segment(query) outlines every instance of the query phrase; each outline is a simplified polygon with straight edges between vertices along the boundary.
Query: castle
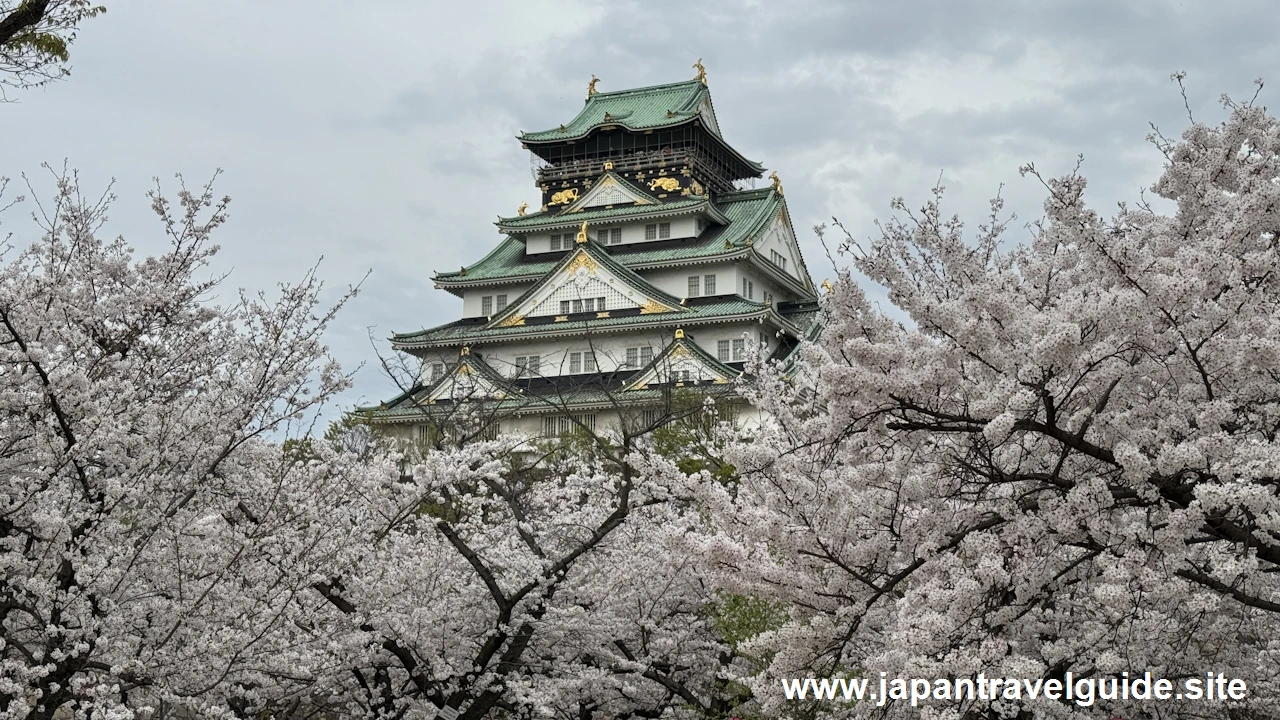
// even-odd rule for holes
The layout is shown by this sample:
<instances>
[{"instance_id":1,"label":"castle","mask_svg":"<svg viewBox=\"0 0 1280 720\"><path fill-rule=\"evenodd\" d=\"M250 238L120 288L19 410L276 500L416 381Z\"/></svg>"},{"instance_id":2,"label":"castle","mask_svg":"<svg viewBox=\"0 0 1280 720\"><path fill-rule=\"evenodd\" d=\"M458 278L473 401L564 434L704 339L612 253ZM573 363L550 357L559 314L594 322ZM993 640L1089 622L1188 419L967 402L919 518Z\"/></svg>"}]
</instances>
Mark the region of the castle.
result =
<instances>
[{"instance_id":1,"label":"castle","mask_svg":"<svg viewBox=\"0 0 1280 720\"><path fill-rule=\"evenodd\" d=\"M506 431L553 437L580 428L595 431L656 425L673 416L675 398L714 396L730 408L743 405L732 389L750 352L785 359L818 316L816 292L797 243L777 173L761 189L750 188L766 169L735 150L722 136L701 60L694 80L611 92L598 92L594 75L584 105L573 119L552 129L520 134L521 145L536 156L540 207L496 220L502 238L494 249L470 266L433 275L435 286L462 298L462 318L441 326L392 335L394 350L421 358L423 372L403 394L366 411L375 424L400 435L456 431L455 415L464 407L483 408L483 435Z\"/></svg>"}]
</instances>

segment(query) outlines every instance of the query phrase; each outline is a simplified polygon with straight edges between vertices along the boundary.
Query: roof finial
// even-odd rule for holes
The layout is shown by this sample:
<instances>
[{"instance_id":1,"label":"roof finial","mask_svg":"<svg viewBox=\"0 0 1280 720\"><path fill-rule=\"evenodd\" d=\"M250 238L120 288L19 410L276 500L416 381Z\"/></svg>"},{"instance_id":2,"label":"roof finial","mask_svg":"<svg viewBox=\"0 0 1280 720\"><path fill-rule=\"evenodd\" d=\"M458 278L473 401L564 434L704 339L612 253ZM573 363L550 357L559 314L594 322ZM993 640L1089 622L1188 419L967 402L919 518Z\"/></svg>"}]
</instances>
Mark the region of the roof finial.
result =
<instances>
[{"instance_id":1,"label":"roof finial","mask_svg":"<svg viewBox=\"0 0 1280 720\"><path fill-rule=\"evenodd\" d=\"M677 328L674 335L675 339L684 339L685 335L683 328Z\"/></svg>"},{"instance_id":2,"label":"roof finial","mask_svg":"<svg viewBox=\"0 0 1280 720\"><path fill-rule=\"evenodd\" d=\"M822 289L826 292L831 292L833 288L832 282L828 279L824 279L821 285Z\"/></svg>"},{"instance_id":3,"label":"roof finial","mask_svg":"<svg viewBox=\"0 0 1280 720\"><path fill-rule=\"evenodd\" d=\"M704 86L707 85L706 70L702 63L702 58L699 58L698 61L693 64L693 68L697 69L697 74L695 79L701 82Z\"/></svg>"},{"instance_id":4,"label":"roof finial","mask_svg":"<svg viewBox=\"0 0 1280 720\"><path fill-rule=\"evenodd\" d=\"M772 187L779 195L783 195L783 189L779 178L776 171L771 171L769 177L772 182Z\"/></svg>"},{"instance_id":5,"label":"roof finial","mask_svg":"<svg viewBox=\"0 0 1280 720\"><path fill-rule=\"evenodd\" d=\"M588 86L587 93L588 98L596 94L597 94L596 85L599 80L593 73Z\"/></svg>"},{"instance_id":6,"label":"roof finial","mask_svg":"<svg viewBox=\"0 0 1280 720\"><path fill-rule=\"evenodd\" d=\"M517 212L519 216L525 216L528 206L528 202L522 202L520 206L518 207Z\"/></svg>"},{"instance_id":7,"label":"roof finial","mask_svg":"<svg viewBox=\"0 0 1280 720\"><path fill-rule=\"evenodd\" d=\"M587 221L583 221L576 237L576 244L584 244L588 241L587 228L588 224Z\"/></svg>"}]
</instances>

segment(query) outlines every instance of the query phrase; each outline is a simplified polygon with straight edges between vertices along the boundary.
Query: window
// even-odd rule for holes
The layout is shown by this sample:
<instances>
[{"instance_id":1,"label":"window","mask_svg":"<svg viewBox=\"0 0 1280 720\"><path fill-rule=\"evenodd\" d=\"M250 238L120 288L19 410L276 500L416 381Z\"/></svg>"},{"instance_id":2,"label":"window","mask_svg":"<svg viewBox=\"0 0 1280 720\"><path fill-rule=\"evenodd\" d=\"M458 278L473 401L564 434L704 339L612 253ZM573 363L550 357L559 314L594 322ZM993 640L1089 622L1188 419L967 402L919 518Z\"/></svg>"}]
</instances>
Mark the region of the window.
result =
<instances>
[{"instance_id":1,"label":"window","mask_svg":"<svg viewBox=\"0 0 1280 720\"><path fill-rule=\"evenodd\" d=\"M481 299L481 315L488 316L492 314L493 310L493 296L483 296Z\"/></svg>"},{"instance_id":2,"label":"window","mask_svg":"<svg viewBox=\"0 0 1280 720\"><path fill-rule=\"evenodd\" d=\"M436 382L443 377L445 370L445 365L441 362L432 362L430 376L432 382Z\"/></svg>"},{"instance_id":3,"label":"window","mask_svg":"<svg viewBox=\"0 0 1280 720\"><path fill-rule=\"evenodd\" d=\"M605 297L598 297L596 300L596 304L597 310L602 312L606 310L606 301Z\"/></svg>"},{"instance_id":4,"label":"window","mask_svg":"<svg viewBox=\"0 0 1280 720\"><path fill-rule=\"evenodd\" d=\"M557 251L561 249L561 234L552 234L550 237L550 249L553 251Z\"/></svg>"},{"instance_id":5,"label":"window","mask_svg":"<svg viewBox=\"0 0 1280 720\"><path fill-rule=\"evenodd\" d=\"M729 362L731 358L730 353L730 340L721 340L717 342L717 356L719 361L724 362Z\"/></svg>"},{"instance_id":6,"label":"window","mask_svg":"<svg viewBox=\"0 0 1280 720\"><path fill-rule=\"evenodd\" d=\"M639 347L631 347L626 349L626 366L632 368L637 368L646 366L653 361L653 348L650 346L643 346Z\"/></svg>"},{"instance_id":7,"label":"window","mask_svg":"<svg viewBox=\"0 0 1280 720\"><path fill-rule=\"evenodd\" d=\"M748 280L747 287L747 299L754 300L754 282Z\"/></svg>"},{"instance_id":8,"label":"window","mask_svg":"<svg viewBox=\"0 0 1280 720\"><path fill-rule=\"evenodd\" d=\"M583 308L585 312L594 312L595 308L595 298L588 298L583 301Z\"/></svg>"},{"instance_id":9,"label":"window","mask_svg":"<svg viewBox=\"0 0 1280 720\"><path fill-rule=\"evenodd\" d=\"M609 244L620 244L622 240L622 232L621 228L612 228L610 231L610 235Z\"/></svg>"},{"instance_id":10,"label":"window","mask_svg":"<svg viewBox=\"0 0 1280 720\"><path fill-rule=\"evenodd\" d=\"M671 237L671 227L670 223L660 223L658 226L658 239L666 239Z\"/></svg>"},{"instance_id":11,"label":"window","mask_svg":"<svg viewBox=\"0 0 1280 720\"><path fill-rule=\"evenodd\" d=\"M657 224L649 224L645 226L645 240L653 240L657 238Z\"/></svg>"},{"instance_id":12,"label":"window","mask_svg":"<svg viewBox=\"0 0 1280 720\"><path fill-rule=\"evenodd\" d=\"M589 373L596 372L597 368L594 353L593 351L587 351L583 353L583 371Z\"/></svg>"},{"instance_id":13,"label":"window","mask_svg":"<svg viewBox=\"0 0 1280 720\"><path fill-rule=\"evenodd\" d=\"M571 300L572 304L572 313L579 313L583 312L583 300L579 299Z\"/></svg>"},{"instance_id":14,"label":"window","mask_svg":"<svg viewBox=\"0 0 1280 720\"><path fill-rule=\"evenodd\" d=\"M742 289L741 294L744 299L747 295L748 287L748 280L744 277L742 280Z\"/></svg>"},{"instance_id":15,"label":"window","mask_svg":"<svg viewBox=\"0 0 1280 720\"><path fill-rule=\"evenodd\" d=\"M496 310L501 311L507 307L508 303L508 294L500 294L496 296Z\"/></svg>"},{"instance_id":16,"label":"window","mask_svg":"<svg viewBox=\"0 0 1280 720\"><path fill-rule=\"evenodd\" d=\"M580 427L584 428L590 431L594 431L596 423L596 414L576 414L568 416L543 417L543 437L555 437L567 434Z\"/></svg>"},{"instance_id":17,"label":"window","mask_svg":"<svg viewBox=\"0 0 1280 720\"><path fill-rule=\"evenodd\" d=\"M570 310L570 303L567 299L563 301L560 301L560 314L565 315L569 314Z\"/></svg>"},{"instance_id":18,"label":"window","mask_svg":"<svg viewBox=\"0 0 1280 720\"><path fill-rule=\"evenodd\" d=\"M516 372L516 377L526 377L535 376L539 373L540 361L540 356L518 356L515 358Z\"/></svg>"},{"instance_id":19,"label":"window","mask_svg":"<svg viewBox=\"0 0 1280 720\"><path fill-rule=\"evenodd\" d=\"M689 382L691 379L691 371L687 370L682 370L677 372L678 379L682 382Z\"/></svg>"},{"instance_id":20,"label":"window","mask_svg":"<svg viewBox=\"0 0 1280 720\"><path fill-rule=\"evenodd\" d=\"M570 361L569 366L569 373L574 374L582 372L582 357L583 353L579 352L573 352L569 354Z\"/></svg>"},{"instance_id":21,"label":"window","mask_svg":"<svg viewBox=\"0 0 1280 720\"><path fill-rule=\"evenodd\" d=\"M703 284L703 294L707 296L711 296L716 294L716 275L712 274L704 275Z\"/></svg>"},{"instance_id":22,"label":"window","mask_svg":"<svg viewBox=\"0 0 1280 720\"><path fill-rule=\"evenodd\" d=\"M781 269L785 271L787 263L786 257L784 256L776 250L771 250L771 262Z\"/></svg>"},{"instance_id":23,"label":"window","mask_svg":"<svg viewBox=\"0 0 1280 720\"><path fill-rule=\"evenodd\" d=\"M741 362L745 360L745 339L736 339L732 341L732 361L737 362Z\"/></svg>"},{"instance_id":24,"label":"window","mask_svg":"<svg viewBox=\"0 0 1280 720\"><path fill-rule=\"evenodd\" d=\"M700 290L701 276L688 276L688 290L687 297L693 298L700 296Z\"/></svg>"}]
</instances>

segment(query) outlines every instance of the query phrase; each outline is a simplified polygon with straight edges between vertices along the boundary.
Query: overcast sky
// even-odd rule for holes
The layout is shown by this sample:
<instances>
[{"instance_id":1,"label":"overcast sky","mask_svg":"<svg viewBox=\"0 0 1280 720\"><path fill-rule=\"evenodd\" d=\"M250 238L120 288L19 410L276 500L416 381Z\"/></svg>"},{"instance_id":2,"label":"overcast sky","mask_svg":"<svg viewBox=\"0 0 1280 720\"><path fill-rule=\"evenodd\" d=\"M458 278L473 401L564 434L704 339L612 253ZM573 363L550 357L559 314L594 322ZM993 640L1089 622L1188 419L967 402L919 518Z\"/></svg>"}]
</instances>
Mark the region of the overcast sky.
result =
<instances>
[{"instance_id":1,"label":"overcast sky","mask_svg":"<svg viewBox=\"0 0 1280 720\"><path fill-rule=\"evenodd\" d=\"M1280 77L1264 77L1280 64L1280 14L1270 2L778 2L430 2L423 0L104 0L108 14L86 23L74 47L72 78L0 106L0 176L39 175L40 163L69 161L92 190L115 178L118 197L110 226L143 253L158 251L161 237L144 195L155 176L172 189L175 172L196 183L223 169L216 189L232 197L231 221L219 231L219 269L232 270L231 284L257 290L298 279L322 255L320 275L336 288L372 275L329 334L330 346L346 367L366 364L346 402L375 402L394 394L394 385L380 375L369 333L387 353L386 335L448 322L460 316L461 300L431 286L431 273L475 262L501 239L491 222L526 201L538 205L528 155L513 136L566 123L579 110L592 73L605 91L692 78L694 61L703 58L723 135L742 153L779 173L810 270L817 282L834 274L809 228L836 215L858 236L870 236L895 195L919 207L942 172L949 208L976 225L988 199L1002 183L1018 238L1040 213L1041 187L1016 169L1031 161L1048 174L1064 174L1082 153L1094 207L1108 213L1117 200L1132 200L1158 177L1161 158L1145 141L1152 122L1174 136L1188 124L1171 72L1183 70L1196 120L1218 122L1221 93L1247 98L1258 75L1277 83L1261 95L1266 105L1280 88Z\"/></svg>"}]
</instances>

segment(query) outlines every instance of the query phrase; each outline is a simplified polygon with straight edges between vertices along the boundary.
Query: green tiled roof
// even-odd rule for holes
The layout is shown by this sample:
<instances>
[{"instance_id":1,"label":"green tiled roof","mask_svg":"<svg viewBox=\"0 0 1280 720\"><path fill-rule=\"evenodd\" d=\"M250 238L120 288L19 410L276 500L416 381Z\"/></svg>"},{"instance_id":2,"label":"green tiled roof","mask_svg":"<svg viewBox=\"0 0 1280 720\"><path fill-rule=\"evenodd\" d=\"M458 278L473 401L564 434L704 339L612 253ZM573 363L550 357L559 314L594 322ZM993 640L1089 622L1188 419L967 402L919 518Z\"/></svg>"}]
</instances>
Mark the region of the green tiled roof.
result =
<instances>
[{"instance_id":1,"label":"green tiled roof","mask_svg":"<svg viewBox=\"0 0 1280 720\"><path fill-rule=\"evenodd\" d=\"M392 336L393 345L399 349L455 344L464 341L489 341L544 331L565 332L619 329L646 324L668 325L674 323L695 324L702 321L724 318L739 318L748 319L771 311L767 305L742 299L736 296L722 296L707 302L691 303L681 312L640 314L505 327L485 328L486 323L464 319L433 328L410 333L397 333Z\"/></svg>"},{"instance_id":2,"label":"green tiled roof","mask_svg":"<svg viewBox=\"0 0 1280 720\"><path fill-rule=\"evenodd\" d=\"M624 401L628 407L634 407L669 402L668 389L659 387L640 390L624 390L620 387L612 388L585 387L560 390L549 390L544 393L525 392L498 400L483 400L486 409L497 413L551 411L594 405L611 407ZM419 405L429 393L427 388L416 388L387 403L385 409L379 406L358 408L357 412L370 414L374 422L404 422L420 419L425 422L430 419L434 407L436 413L447 413L452 404L432 405ZM721 397L736 395L737 389L733 383L716 384L708 383L689 387L695 391Z\"/></svg>"},{"instance_id":3,"label":"green tiled roof","mask_svg":"<svg viewBox=\"0 0 1280 720\"><path fill-rule=\"evenodd\" d=\"M585 135L594 128L605 125L617 125L633 130L652 129L682 124L694 116L703 98L709 94L707 87L696 79L683 82L611 92L600 92L588 98L583 108L573 120L563 126L564 130L556 129L522 134L521 139L527 142L560 141L576 139Z\"/></svg>"},{"instance_id":4,"label":"green tiled roof","mask_svg":"<svg viewBox=\"0 0 1280 720\"><path fill-rule=\"evenodd\" d=\"M782 208L783 198L770 188L719 194L712 203L728 221L728 225L707 230L698 237L684 240L628 244L609 247L607 251L614 260L628 267L645 266L715 257L739 252L766 227ZM510 235L485 257L461 271L437 273L434 280L443 285L505 279L539 278L554 269L564 256L563 252L526 254L524 241ZM615 213L622 207L605 212ZM585 216L586 212L574 215Z\"/></svg>"},{"instance_id":5,"label":"green tiled roof","mask_svg":"<svg viewBox=\"0 0 1280 720\"><path fill-rule=\"evenodd\" d=\"M603 208L566 213L537 212L511 218L502 218L495 223L501 230L509 232L526 232L553 225L578 224L603 219L625 218L639 215L652 214L656 215L675 214L706 208L714 211L714 207L704 196L694 196L687 199L655 204L637 205L625 205L607 209Z\"/></svg>"}]
</instances>

